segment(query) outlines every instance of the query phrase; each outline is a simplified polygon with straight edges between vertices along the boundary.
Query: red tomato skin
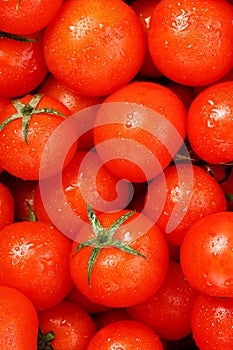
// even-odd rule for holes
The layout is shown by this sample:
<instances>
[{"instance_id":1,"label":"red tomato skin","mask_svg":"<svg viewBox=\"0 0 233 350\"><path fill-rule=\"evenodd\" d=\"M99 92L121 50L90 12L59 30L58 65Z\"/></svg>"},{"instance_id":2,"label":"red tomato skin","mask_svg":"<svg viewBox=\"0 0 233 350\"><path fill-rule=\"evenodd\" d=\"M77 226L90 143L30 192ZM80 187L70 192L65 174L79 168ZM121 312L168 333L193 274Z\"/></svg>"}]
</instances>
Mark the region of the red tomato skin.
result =
<instances>
[{"instance_id":1,"label":"red tomato skin","mask_svg":"<svg viewBox=\"0 0 233 350\"><path fill-rule=\"evenodd\" d=\"M6 38L1 38L0 57L0 96L8 98L16 98L28 94L33 90L36 89L46 76L48 69L44 58L42 45L43 41L43 32L38 32L27 37L36 41L32 42L21 42Z\"/></svg>"},{"instance_id":2,"label":"red tomato skin","mask_svg":"<svg viewBox=\"0 0 233 350\"><path fill-rule=\"evenodd\" d=\"M0 341L0 345L1 349L8 350L27 350L25 349L36 350L37 348L37 344L38 326L39 324L38 319L37 312L30 300L22 293L18 290L1 284L0 289L0 335L1 333Z\"/></svg>"},{"instance_id":3,"label":"red tomato skin","mask_svg":"<svg viewBox=\"0 0 233 350\"><path fill-rule=\"evenodd\" d=\"M12 193L8 187L4 183L0 182L0 229L1 229L8 225L13 223L14 222L15 208L15 201Z\"/></svg>"},{"instance_id":4,"label":"red tomato skin","mask_svg":"<svg viewBox=\"0 0 233 350\"><path fill-rule=\"evenodd\" d=\"M229 349L232 347L233 339L232 329L233 317L233 298L228 298L224 299L203 294L200 295L195 302L192 310L191 319L191 324L193 336L197 346L203 350L220 350Z\"/></svg>"},{"instance_id":5,"label":"red tomato skin","mask_svg":"<svg viewBox=\"0 0 233 350\"><path fill-rule=\"evenodd\" d=\"M98 153L108 168L115 174L132 182L144 182L150 180L155 177L171 162L172 158L181 146L182 142L186 135L186 111L184 105L177 95L167 88L157 83L141 81L134 81L109 95L104 101L96 116L94 132L94 140ZM156 166L152 166L147 157L151 151L153 158L157 160L161 167ZM104 142L111 140L115 142L108 144L108 147L101 147ZM109 114L111 110L111 121L109 121ZM116 103L120 103L118 108ZM158 136L158 130L160 130L159 137ZM171 123L171 129L168 127ZM98 148L99 144L101 149Z\"/></svg>"},{"instance_id":6,"label":"red tomato skin","mask_svg":"<svg viewBox=\"0 0 233 350\"><path fill-rule=\"evenodd\" d=\"M87 350L94 350L99 349L104 350L119 349L136 350L134 349L147 350L163 350L163 347L161 341L156 333L149 327L142 323L131 320L124 320L111 323L100 329L92 339L88 345Z\"/></svg>"},{"instance_id":7,"label":"red tomato skin","mask_svg":"<svg viewBox=\"0 0 233 350\"><path fill-rule=\"evenodd\" d=\"M155 9L151 18L148 36L149 49L153 60L156 65L163 74L172 80L182 84L191 86L206 85L215 82L224 76L232 68L233 58L233 54L231 49L233 44L233 33L232 29L233 9L226 1L210 0L204 2L200 0L184 0L180 1L172 0L161 0Z\"/></svg>"},{"instance_id":8,"label":"red tomato skin","mask_svg":"<svg viewBox=\"0 0 233 350\"><path fill-rule=\"evenodd\" d=\"M181 246L180 259L182 270L189 283L198 291L209 295L221 297L233 297L233 269L232 262L233 240L233 213L225 211L211 214L200 219L193 224L188 231Z\"/></svg>"},{"instance_id":9,"label":"red tomato skin","mask_svg":"<svg viewBox=\"0 0 233 350\"><path fill-rule=\"evenodd\" d=\"M133 79L137 73L142 63L144 57L146 45L146 40L144 31L139 19L133 10L124 1L114 0L109 1L107 0L85 0L77 1L74 0L65 2L61 9L54 20L50 22L45 31L44 48L44 55L49 71L59 80L78 94L89 96L104 96L124 85Z\"/></svg>"},{"instance_id":10,"label":"red tomato skin","mask_svg":"<svg viewBox=\"0 0 233 350\"><path fill-rule=\"evenodd\" d=\"M132 319L133 319L146 324L152 328L162 339L171 340L177 340L182 339L191 334L190 316L193 305L199 293L194 289L191 286L184 277L179 263L172 261L170 261L167 275L162 285L156 293L150 298L144 302L128 308L127 310Z\"/></svg>"},{"instance_id":11,"label":"red tomato skin","mask_svg":"<svg viewBox=\"0 0 233 350\"><path fill-rule=\"evenodd\" d=\"M195 98L190 107L187 118L188 138L191 146L194 151L200 158L209 163L215 164L231 162L233 159L233 81L229 81L216 84L214 84L203 91Z\"/></svg>"},{"instance_id":12,"label":"red tomato skin","mask_svg":"<svg viewBox=\"0 0 233 350\"><path fill-rule=\"evenodd\" d=\"M62 300L69 292L73 285L69 268L69 257L71 249L71 241L53 227L41 222L20 221L4 227L0 232L1 241L0 254L0 259L2 268L0 272L0 283L19 290L29 298L37 310L42 310L51 307Z\"/></svg>"},{"instance_id":13,"label":"red tomato skin","mask_svg":"<svg viewBox=\"0 0 233 350\"><path fill-rule=\"evenodd\" d=\"M38 312L39 324L42 332L46 334L52 330L55 334L55 339L51 343L54 349L86 350L89 342L92 338L96 332L96 326L94 322L90 316L82 307L71 301L63 300L51 308Z\"/></svg>"},{"instance_id":14,"label":"red tomato skin","mask_svg":"<svg viewBox=\"0 0 233 350\"><path fill-rule=\"evenodd\" d=\"M147 257L147 259L124 252L118 248L110 247L105 247L99 254L92 271L90 285L88 284L87 273L88 260L92 249L91 247L86 247L71 255L70 267L73 280L78 289L85 295L93 301L111 307L124 307L134 305L147 299L160 287L167 273L169 257L167 245L162 233L159 228L155 225L146 217L142 215L137 223L134 221L130 225L130 221L137 214L134 214L128 221L128 226L123 224L116 234L119 239L123 239L124 235L136 235L141 232L141 236L133 241L130 245L136 250ZM121 212L100 214L99 219L102 224L107 227L123 214L126 212L122 211ZM80 236L91 236L86 227L79 231ZM148 231L143 234L148 224L153 225ZM74 241L73 250L79 244Z\"/></svg>"},{"instance_id":15,"label":"red tomato skin","mask_svg":"<svg viewBox=\"0 0 233 350\"><path fill-rule=\"evenodd\" d=\"M41 30L49 23L56 13L62 4L62 0L53 0L52 2L48 0L26 0L20 1L20 3L17 7L17 3L13 0L7 1L1 1L0 24L0 30L6 32L19 35L26 35L34 33Z\"/></svg>"}]
</instances>

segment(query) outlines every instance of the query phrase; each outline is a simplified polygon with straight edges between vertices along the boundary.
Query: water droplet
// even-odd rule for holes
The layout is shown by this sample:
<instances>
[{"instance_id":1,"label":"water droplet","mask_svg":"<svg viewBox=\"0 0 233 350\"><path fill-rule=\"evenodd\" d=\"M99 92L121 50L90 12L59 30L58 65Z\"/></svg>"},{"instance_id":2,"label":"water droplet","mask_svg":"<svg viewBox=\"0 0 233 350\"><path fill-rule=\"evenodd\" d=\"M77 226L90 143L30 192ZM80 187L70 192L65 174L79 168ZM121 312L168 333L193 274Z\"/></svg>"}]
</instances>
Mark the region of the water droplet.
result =
<instances>
[{"instance_id":1,"label":"water droplet","mask_svg":"<svg viewBox=\"0 0 233 350\"><path fill-rule=\"evenodd\" d=\"M224 286L229 287L233 286L233 277L228 279L224 282Z\"/></svg>"}]
</instances>

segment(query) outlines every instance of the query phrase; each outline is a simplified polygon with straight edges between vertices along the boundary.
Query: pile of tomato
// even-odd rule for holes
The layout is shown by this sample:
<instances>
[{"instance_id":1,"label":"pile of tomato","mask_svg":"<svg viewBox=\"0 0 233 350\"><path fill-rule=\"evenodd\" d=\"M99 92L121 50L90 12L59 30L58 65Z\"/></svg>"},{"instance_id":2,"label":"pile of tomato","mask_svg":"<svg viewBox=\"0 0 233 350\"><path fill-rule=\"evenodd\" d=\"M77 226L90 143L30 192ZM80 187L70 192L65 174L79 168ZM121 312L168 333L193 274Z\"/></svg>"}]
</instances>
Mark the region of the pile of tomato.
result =
<instances>
[{"instance_id":1,"label":"pile of tomato","mask_svg":"<svg viewBox=\"0 0 233 350\"><path fill-rule=\"evenodd\" d=\"M233 90L233 2L225 0L52 0L10 0L0 2L0 347L5 350L175 350L182 349L221 350L233 349Z\"/></svg>"}]
</instances>

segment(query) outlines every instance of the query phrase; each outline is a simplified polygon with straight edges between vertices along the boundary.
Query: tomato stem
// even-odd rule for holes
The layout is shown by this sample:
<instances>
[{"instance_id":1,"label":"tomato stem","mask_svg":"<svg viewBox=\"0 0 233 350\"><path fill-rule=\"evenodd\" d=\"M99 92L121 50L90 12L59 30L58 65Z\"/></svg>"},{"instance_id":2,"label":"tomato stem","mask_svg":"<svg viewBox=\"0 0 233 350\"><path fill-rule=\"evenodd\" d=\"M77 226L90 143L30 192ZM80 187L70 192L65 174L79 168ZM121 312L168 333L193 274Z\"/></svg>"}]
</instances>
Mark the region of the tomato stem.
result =
<instances>
[{"instance_id":1,"label":"tomato stem","mask_svg":"<svg viewBox=\"0 0 233 350\"><path fill-rule=\"evenodd\" d=\"M0 31L0 39L5 38L15 40L21 42L26 42L30 43L31 42L35 42L39 40L36 38L32 39L32 38L23 37L18 35L9 33L2 31Z\"/></svg>"},{"instance_id":2,"label":"tomato stem","mask_svg":"<svg viewBox=\"0 0 233 350\"><path fill-rule=\"evenodd\" d=\"M29 103L27 104L22 103L21 101L17 99L12 101L12 103L15 108L17 112L9 117L0 124L0 131L1 131L11 122L16 119L22 119L22 134L27 145L28 143L28 129L30 121L32 116L35 115L42 113L46 113L48 114L60 116L64 118L66 118L66 116L62 113L56 110L49 108L44 108L36 109L39 103L43 96L43 94L35 94L37 95L33 96Z\"/></svg>"},{"instance_id":3,"label":"tomato stem","mask_svg":"<svg viewBox=\"0 0 233 350\"><path fill-rule=\"evenodd\" d=\"M55 338L55 333L52 331L51 331L47 333L43 333L40 327L39 326L38 335L37 350L54 350L53 345L52 347L51 343Z\"/></svg>"},{"instance_id":4,"label":"tomato stem","mask_svg":"<svg viewBox=\"0 0 233 350\"><path fill-rule=\"evenodd\" d=\"M131 211L123 215L118 219L108 228L104 228L90 205L88 203L88 216L90 224L95 235L95 238L89 240L85 242L78 245L74 250L73 254L75 254L80 250L85 247L93 247L88 262L88 281L89 287L91 284L91 274L95 263L97 258L101 251L105 247L114 247L123 251L127 253L142 257L143 259L147 257L140 253L127 244L121 241L114 238L116 232L125 221L129 219L136 211Z\"/></svg>"}]
</instances>

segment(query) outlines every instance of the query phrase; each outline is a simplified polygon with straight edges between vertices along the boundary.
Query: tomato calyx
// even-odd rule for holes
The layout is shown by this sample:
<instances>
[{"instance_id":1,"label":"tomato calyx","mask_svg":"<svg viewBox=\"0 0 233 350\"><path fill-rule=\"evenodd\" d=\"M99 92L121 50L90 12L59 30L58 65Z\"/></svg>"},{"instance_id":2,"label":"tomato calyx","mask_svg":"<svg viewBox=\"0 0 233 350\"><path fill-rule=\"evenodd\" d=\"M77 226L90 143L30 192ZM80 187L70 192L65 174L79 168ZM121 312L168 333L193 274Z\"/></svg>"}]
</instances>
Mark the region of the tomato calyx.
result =
<instances>
[{"instance_id":1,"label":"tomato calyx","mask_svg":"<svg viewBox=\"0 0 233 350\"><path fill-rule=\"evenodd\" d=\"M91 273L96 260L99 254L103 248L108 247L113 247L121 250L127 253L142 257L142 258L147 259L146 256L137 251L127 244L121 241L114 238L115 233L124 222L135 213L135 211L131 211L123 215L119 218L108 228L104 228L100 222L98 218L92 209L92 208L88 203L88 217L93 231L96 237L78 245L75 249L73 253L75 254L80 250L85 247L93 247L88 262L88 284L91 285Z\"/></svg>"},{"instance_id":2,"label":"tomato calyx","mask_svg":"<svg viewBox=\"0 0 233 350\"><path fill-rule=\"evenodd\" d=\"M54 350L54 349L51 344L51 343L55 338L55 333L52 331L51 331L47 333L43 333L40 327L39 326L38 336L37 349L40 350Z\"/></svg>"},{"instance_id":3,"label":"tomato calyx","mask_svg":"<svg viewBox=\"0 0 233 350\"><path fill-rule=\"evenodd\" d=\"M12 103L15 108L17 112L9 117L0 124L0 131L2 131L8 124L14 120L21 118L22 120L22 131L25 142L28 144L28 129L30 121L32 116L39 114L44 113L61 116L62 117L66 118L66 116L62 113L56 110L49 108L44 108L36 109L36 108L43 96L43 94L36 94L30 101L28 104L25 104L21 102L21 101L17 99L12 101Z\"/></svg>"},{"instance_id":4,"label":"tomato calyx","mask_svg":"<svg viewBox=\"0 0 233 350\"><path fill-rule=\"evenodd\" d=\"M29 43L38 41L38 39L34 38L35 39L31 38L23 37L19 35L14 34L5 32L4 31L0 31L0 39L4 39L5 38L15 40L21 42L27 42Z\"/></svg>"},{"instance_id":5,"label":"tomato calyx","mask_svg":"<svg viewBox=\"0 0 233 350\"><path fill-rule=\"evenodd\" d=\"M16 6L16 10L18 11L21 0L18 0Z\"/></svg>"}]
</instances>

